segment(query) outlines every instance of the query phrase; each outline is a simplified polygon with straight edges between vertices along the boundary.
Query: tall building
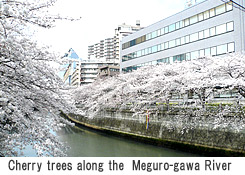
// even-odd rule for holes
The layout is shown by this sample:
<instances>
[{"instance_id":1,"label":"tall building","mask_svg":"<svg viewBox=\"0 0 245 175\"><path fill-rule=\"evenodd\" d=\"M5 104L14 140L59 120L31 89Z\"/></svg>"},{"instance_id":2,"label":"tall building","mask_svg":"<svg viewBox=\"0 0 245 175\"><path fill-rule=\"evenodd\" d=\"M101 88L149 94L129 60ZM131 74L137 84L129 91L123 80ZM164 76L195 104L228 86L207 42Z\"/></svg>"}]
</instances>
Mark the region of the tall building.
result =
<instances>
[{"instance_id":1,"label":"tall building","mask_svg":"<svg viewBox=\"0 0 245 175\"><path fill-rule=\"evenodd\" d=\"M129 35L142 29L144 28L140 26L140 22L138 19L136 22L136 26L126 25L124 22L123 24L118 26L119 27L115 29L114 44L114 58L120 62L120 56L121 58L120 54L122 38Z\"/></svg>"},{"instance_id":2,"label":"tall building","mask_svg":"<svg viewBox=\"0 0 245 175\"><path fill-rule=\"evenodd\" d=\"M190 7L174 15L162 20L123 38L122 40L122 44L120 64L120 70L128 72L138 68L139 67L147 65L153 65L160 62L171 63L175 61L179 61L196 59L198 57L220 55L233 52L240 52L245 51L245 14L242 8L245 4L245 0L239 0L235 1L240 5L240 7L229 1L217 0L205 0Z\"/></svg>"},{"instance_id":3,"label":"tall building","mask_svg":"<svg viewBox=\"0 0 245 175\"><path fill-rule=\"evenodd\" d=\"M115 29L115 33L114 37L110 38L107 38L93 45L89 46L88 47L88 59L94 60L95 59L104 59L107 61L111 61L119 64L120 56L120 42L124 36L128 36L127 35L139 30L143 28L141 26L140 28L140 23L138 20L136 23L136 26L132 26L124 24L120 25Z\"/></svg>"},{"instance_id":4,"label":"tall building","mask_svg":"<svg viewBox=\"0 0 245 175\"><path fill-rule=\"evenodd\" d=\"M66 85L72 85L72 74L73 76L73 80L75 75L76 75L76 79L80 79L80 74L73 74L78 68L76 67L79 67L80 58L79 57L73 49L72 48L64 55L63 60L63 64L59 67L61 67L61 72L60 70L59 75L63 81Z\"/></svg>"}]
</instances>

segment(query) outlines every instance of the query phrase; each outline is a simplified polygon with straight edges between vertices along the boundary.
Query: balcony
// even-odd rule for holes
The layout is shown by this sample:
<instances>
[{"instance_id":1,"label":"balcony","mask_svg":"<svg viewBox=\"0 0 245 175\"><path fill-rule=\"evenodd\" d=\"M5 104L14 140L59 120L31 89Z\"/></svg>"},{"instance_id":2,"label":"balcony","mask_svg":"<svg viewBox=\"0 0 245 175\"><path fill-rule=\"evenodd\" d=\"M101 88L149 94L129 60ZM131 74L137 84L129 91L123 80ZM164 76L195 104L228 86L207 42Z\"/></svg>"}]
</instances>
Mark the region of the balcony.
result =
<instances>
[{"instance_id":1,"label":"balcony","mask_svg":"<svg viewBox=\"0 0 245 175\"><path fill-rule=\"evenodd\" d=\"M97 73L96 75L88 74L83 74L85 75L81 75L81 79L87 78L91 78L92 79L97 78Z\"/></svg>"},{"instance_id":2,"label":"balcony","mask_svg":"<svg viewBox=\"0 0 245 175\"><path fill-rule=\"evenodd\" d=\"M85 84L94 82L96 80L92 79L84 79L86 80L81 80L81 84Z\"/></svg>"},{"instance_id":3,"label":"balcony","mask_svg":"<svg viewBox=\"0 0 245 175\"><path fill-rule=\"evenodd\" d=\"M83 73L88 74L86 73L96 74L98 70L97 69L95 70L88 70L84 69L82 70L81 71L81 75Z\"/></svg>"}]
</instances>

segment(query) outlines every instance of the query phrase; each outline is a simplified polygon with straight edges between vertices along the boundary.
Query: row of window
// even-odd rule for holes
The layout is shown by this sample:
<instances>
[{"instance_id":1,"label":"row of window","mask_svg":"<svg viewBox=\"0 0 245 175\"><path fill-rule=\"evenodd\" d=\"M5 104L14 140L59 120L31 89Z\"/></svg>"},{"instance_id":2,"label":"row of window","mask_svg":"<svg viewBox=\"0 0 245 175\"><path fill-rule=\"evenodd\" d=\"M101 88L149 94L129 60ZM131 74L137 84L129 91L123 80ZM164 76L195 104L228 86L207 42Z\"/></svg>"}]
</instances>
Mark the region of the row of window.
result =
<instances>
[{"instance_id":1,"label":"row of window","mask_svg":"<svg viewBox=\"0 0 245 175\"><path fill-rule=\"evenodd\" d=\"M97 73L81 73L81 76L90 76L97 75Z\"/></svg>"},{"instance_id":2,"label":"row of window","mask_svg":"<svg viewBox=\"0 0 245 175\"><path fill-rule=\"evenodd\" d=\"M217 46L207 48L195 51L177 55L170 57L160 59L137 65L125 68L123 68L124 73L125 72L129 72L137 69L137 68L149 65L155 65L159 63L172 63L176 61L192 60L196 59L200 57L209 56L216 56L224 54L229 53L235 52L235 43L233 42L231 43L229 43Z\"/></svg>"},{"instance_id":3,"label":"row of window","mask_svg":"<svg viewBox=\"0 0 245 175\"><path fill-rule=\"evenodd\" d=\"M110 67L110 71L113 72L119 72L119 69L111 68Z\"/></svg>"},{"instance_id":4,"label":"row of window","mask_svg":"<svg viewBox=\"0 0 245 175\"><path fill-rule=\"evenodd\" d=\"M144 49L138 51L122 56L122 62L137 58L143 56L155 53L161 51L166 50L171 48L176 47L193 42L211 37L222 34L228 32L233 31L234 29L234 22L232 21L227 23L204 30L188 35L169 41Z\"/></svg>"},{"instance_id":5,"label":"row of window","mask_svg":"<svg viewBox=\"0 0 245 175\"><path fill-rule=\"evenodd\" d=\"M83 68L84 67L94 66L93 67L97 66L98 67L106 65L107 64L102 63L98 63L88 64L84 63L86 64L81 63L81 67Z\"/></svg>"},{"instance_id":6,"label":"row of window","mask_svg":"<svg viewBox=\"0 0 245 175\"><path fill-rule=\"evenodd\" d=\"M228 2L219 6L206 11L185 19L172 24L155 31L152 32L123 44L121 49L125 49L141 43L154 38L161 36L188 26L202 21L221 14L232 10L233 9L232 2Z\"/></svg>"}]
</instances>

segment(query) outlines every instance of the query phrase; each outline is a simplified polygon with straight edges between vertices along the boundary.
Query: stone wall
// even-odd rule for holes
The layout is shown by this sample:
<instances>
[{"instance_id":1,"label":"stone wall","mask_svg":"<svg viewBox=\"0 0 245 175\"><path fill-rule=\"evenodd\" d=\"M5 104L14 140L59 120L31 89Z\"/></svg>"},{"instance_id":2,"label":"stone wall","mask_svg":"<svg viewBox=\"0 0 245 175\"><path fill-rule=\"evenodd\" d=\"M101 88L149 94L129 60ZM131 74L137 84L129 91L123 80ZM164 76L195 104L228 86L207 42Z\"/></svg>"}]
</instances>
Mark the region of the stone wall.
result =
<instances>
[{"instance_id":1,"label":"stone wall","mask_svg":"<svg viewBox=\"0 0 245 175\"><path fill-rule=\"evenodd\" d=\"M70 119L79 124L92 128L115 134L149 142L158 145L168 146L179 149L184 149L185 151L203 153L204 155L219 156L245 156L245 123L243 117L238 117L230 113L225 116L219 117L218 113L212 112L214 113L206 112L202 113L199 111L198 115L193 112L176 110L168 111L152 111L149 115L149 126L146 130L146 117L147 113L136 115L129 111L124 111L108 110L109 109L102 111L95 117L91 119L83 116L69 114Z\"/></svg>"}]
</instances>

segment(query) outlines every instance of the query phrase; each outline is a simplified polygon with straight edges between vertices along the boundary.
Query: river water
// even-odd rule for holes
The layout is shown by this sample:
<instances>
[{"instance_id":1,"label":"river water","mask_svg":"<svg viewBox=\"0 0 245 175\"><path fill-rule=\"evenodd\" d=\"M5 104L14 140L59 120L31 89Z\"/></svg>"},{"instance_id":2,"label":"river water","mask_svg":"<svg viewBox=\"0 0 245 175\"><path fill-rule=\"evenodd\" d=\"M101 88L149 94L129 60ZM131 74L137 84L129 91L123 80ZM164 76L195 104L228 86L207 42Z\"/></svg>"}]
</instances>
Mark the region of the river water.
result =
<instances>
[{"instance_id":1,"label":"river water","mask_svg":"<svg viewBox=\"0 0 245 175\"><path fill-rule=\"evenodd\" d=\"M138 142L131 140L119 137L113 136L85 128L81 127L67 127L63 129L58 133L61 140L65 142L70 148L67 153L69 157L182 157L199 156L196 155L171 149L160 147Z\"/></svg>"}]
</instances>

